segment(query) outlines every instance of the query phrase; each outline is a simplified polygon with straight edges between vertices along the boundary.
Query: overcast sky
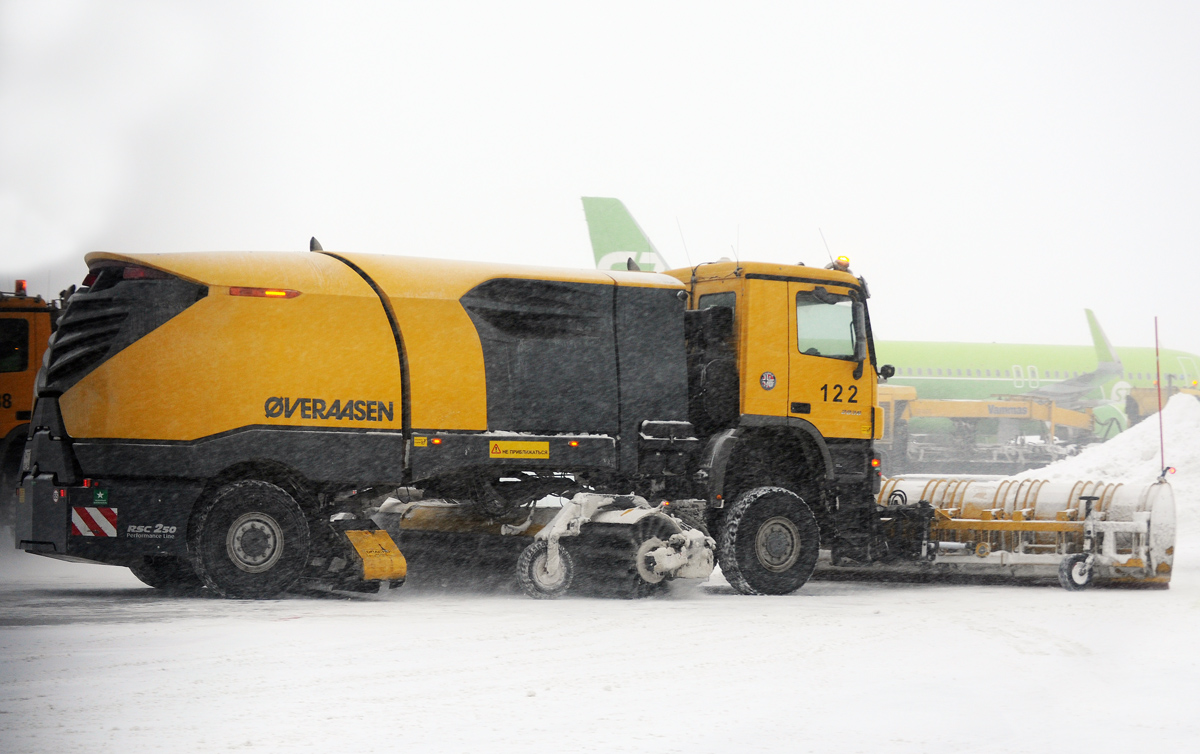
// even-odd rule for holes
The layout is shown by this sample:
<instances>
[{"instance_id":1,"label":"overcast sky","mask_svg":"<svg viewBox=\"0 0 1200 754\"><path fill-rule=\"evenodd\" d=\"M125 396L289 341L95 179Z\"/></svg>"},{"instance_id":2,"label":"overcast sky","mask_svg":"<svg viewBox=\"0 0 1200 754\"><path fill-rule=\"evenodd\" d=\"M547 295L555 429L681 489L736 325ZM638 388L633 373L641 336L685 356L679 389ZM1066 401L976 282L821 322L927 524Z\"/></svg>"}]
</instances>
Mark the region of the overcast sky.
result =
<instances>
[{"instance_id":1,"label":"overcast sky","mask_svg":"<svg viewBox=\"0 0 1200 754\"><path fill-rule=\"evenodd\" d=\"M21 275L40 293L81 280L86 251L304 250L313 234L329 249L585 267L592 263L580 195L621 197L672 265L682 266L736 253L742 260L828 262L818 229L869 283L878 338L1087 344L1083 307L1093 307L1115 345L1153 345L1153 316L1160 315L1164 345L1200 353L1196 323L1200 252L1200 3L622 3L437 3L69 2L2 0L0 15L0 289Z\"/></svg>"}]
</instances>

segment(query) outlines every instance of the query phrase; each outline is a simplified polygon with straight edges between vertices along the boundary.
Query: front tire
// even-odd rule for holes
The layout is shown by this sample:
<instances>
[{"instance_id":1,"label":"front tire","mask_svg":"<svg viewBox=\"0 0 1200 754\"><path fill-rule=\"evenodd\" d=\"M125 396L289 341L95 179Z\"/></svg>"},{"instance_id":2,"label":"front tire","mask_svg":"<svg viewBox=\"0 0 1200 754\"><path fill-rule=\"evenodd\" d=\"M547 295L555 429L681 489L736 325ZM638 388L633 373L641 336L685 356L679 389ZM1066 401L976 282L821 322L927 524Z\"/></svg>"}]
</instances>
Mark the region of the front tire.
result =
<instances>
[{"instance_id":1,"label":"front tire","mask_svg":"<svg viewBox=\"0 0 1200 754\"><path fill-rule=\"evenodd\" d=\"M726 579L739 593L780 595L794 592L807 582L814 570L819 553L820 537L819 527L811 510L800 497L788 490L778 487L760 487L743 492L731 507L720 534L719 563Z\"/></svg>"},{"instance_id":2,"label":"front tire","mask_svg":"<svg viewBox=\"0 0 1200 754\"><path fill-rule=\"evenodd\" d=\"M195 570L207 586L225 597L255 599L275 597L287 590L300 576L307 562L310 545L310 535L306 517L294 498L281 488L265 481L246 480L222 486L199 516L189 542Z\"/></svg>"}]
</instances>

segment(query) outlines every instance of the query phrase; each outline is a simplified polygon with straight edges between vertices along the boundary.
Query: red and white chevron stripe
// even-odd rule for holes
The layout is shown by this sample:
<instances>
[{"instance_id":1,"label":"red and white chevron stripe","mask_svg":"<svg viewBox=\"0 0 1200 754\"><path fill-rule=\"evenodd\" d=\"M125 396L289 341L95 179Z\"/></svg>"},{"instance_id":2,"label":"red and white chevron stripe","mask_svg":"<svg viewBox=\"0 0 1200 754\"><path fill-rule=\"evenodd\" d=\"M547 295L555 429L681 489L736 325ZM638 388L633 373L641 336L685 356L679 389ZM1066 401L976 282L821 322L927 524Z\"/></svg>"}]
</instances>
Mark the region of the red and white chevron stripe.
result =
<instances>
[{"instance_id":1,"label":"red and white chevron stripe","mask_svg":"<svg viewBox=\"0 0 1200 754\"><path fill-rule=\"evenodd\" d=\"M117 508L109 507L72 507L71 524L71 535L80 536L117 537Z\"/></svg>"}]
</instances>

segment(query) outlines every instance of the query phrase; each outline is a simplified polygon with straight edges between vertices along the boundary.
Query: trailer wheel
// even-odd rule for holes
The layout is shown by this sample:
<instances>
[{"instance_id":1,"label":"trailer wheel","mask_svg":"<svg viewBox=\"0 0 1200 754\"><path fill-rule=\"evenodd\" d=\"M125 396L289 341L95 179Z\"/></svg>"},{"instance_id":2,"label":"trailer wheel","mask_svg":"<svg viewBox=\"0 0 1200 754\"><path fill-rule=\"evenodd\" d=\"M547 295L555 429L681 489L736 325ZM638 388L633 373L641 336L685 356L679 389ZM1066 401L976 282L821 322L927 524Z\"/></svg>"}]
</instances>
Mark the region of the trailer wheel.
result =
<instances>
[{"instance_id":1,"label":"trailer wheel","mask_svg":"<svg viewBox=\"0 0 1200 754\"><path fill-rule=\"evenodd\" d=\"M194 591L202 588L205 584L196 573L190 562L175 557L147 556L141 564L129 567L134 576L147 585L161 590L172 591Z\"/></svg>"},{"instance_id":2,"label":"trailer wheel","mask_svg":"<svg viewBox=\"0 0 1200 754\"><path fill-rule=\"evenodd\" d=\"M800 588L812 574L819 554L820 534L814 515L802 499L791 491L777 487L761 487L745 491L732 505L720 534L719 563L726 580L739 592L745 594L788 594Z\"/></svg>"},{"instance_id":3,"label":"trailer wheel","mask_svg":"<svg viewBox=\"0 0 1200 754\"><path fill-rule=\"evenodd\" d=\"M226 597L258 599L274 597L282 593L297 580L306 564L310 545L310 536L306 517L292 496L276 485L260 480L246 480L222 486L199 516L188 540L195 570L209 588Z\"/></svg>"},{"instance_id":4,"label":"trailer wheel","mask_svg":"<svg viewBox=\"0 0 1200 754\"><path fill-rule=\"evenodd\" d=\"M1058 575L1060 586L1070 591L1077 591L1085 589L1092 583L1093 569L1089 560L1089 555L1085 553L1077 553L1064 558L1060 564Z\"/></svg>"},{"instance_id":5,"label":"trailer wheel","mask_svg":"<svg viewBox=\"0 0 1200 754\"><path fill-rule=\"evenodd\" d=\"M535 540L521 553L517 565L517 576L521 587L528 596L538 599L555 599L566 593L572 582L574 575L574 563L569 551L559 543L560 568L552 572L547 568L548 552L548 542L544 540Z\"/></svg>"}]
</instances>

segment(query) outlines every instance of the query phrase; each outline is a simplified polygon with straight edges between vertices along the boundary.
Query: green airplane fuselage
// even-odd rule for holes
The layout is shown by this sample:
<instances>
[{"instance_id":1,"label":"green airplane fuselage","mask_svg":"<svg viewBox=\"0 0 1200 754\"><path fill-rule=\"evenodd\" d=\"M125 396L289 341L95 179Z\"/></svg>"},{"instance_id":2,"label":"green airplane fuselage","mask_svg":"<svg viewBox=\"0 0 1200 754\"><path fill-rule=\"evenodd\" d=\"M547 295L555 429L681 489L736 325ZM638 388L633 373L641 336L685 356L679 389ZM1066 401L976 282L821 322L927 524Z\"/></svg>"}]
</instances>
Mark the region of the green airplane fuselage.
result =
<instances>
[{"instance_id":1,"label":"green airplane fuselage","mask_svg":"<svg viewBox=\"0 0 1200 754\"><path fill-rule=\"evenodd\" d=\"M1091 372L1097 368L1096 349L1092 346L1061 346L1057 345L897 341L876 341L879 364L893 364L897 371L890 383L915 387L922 398L985 399L995 395L1021 394ZM1121 397L1122 389L1154 386L1156 377L1154 348L1125 347L1115 349L1124 370L1085 396L1093 400L1113 400ZM1189 387L1200 381L1200 355L1165 348L1161 353L1163 386Z\"/></svg>"}]
</instances>

